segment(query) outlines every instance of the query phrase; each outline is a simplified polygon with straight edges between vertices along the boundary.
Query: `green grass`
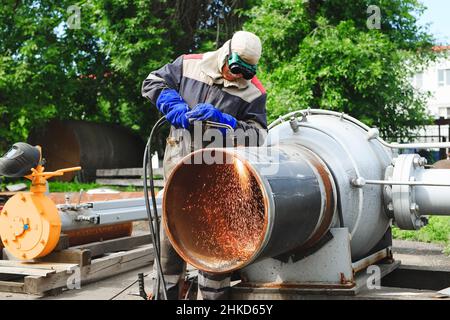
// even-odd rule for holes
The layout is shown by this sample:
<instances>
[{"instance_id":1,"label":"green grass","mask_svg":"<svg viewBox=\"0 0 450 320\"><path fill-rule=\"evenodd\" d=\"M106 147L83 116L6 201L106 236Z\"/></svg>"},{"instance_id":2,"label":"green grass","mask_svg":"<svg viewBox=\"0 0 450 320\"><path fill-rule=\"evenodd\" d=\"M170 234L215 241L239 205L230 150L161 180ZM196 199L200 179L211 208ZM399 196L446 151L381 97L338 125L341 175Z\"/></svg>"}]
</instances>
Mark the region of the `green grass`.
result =
<instances>
[{"instance_id":1,"label":"green grass","mask_svg":"<svg viewBox=\"0 0 450 320\"><path fill-rule=\"evenodd\" d=\"M443 244L445 247L443 252L448 255L450 255L450 217L430 216L429 219L429 224L421 229L416 231L411 231L401 230L397 227L393 227L392 230L394 239L410 240L423 242Z\"/></svg>"},{"instance_id":2,"label":"green grass","mask_svg":"<svg viewBox=\"0 0 450 320\"><path fill-rule=\"evenodd\" d=\"M49 186L50 192L78 192L82 190L87 191L92 189L103 188L111 189L124 192L128 192L141 191L142 188L131 186L122 187L114 186L106 186L94 183L86 183L66 182L50 181Z\"/></svg>"},{"instance_id":3,"label":"green grass","mask_svg":"<svg viewBox=\"0 0 450 320\"><path fill-rule=\"evenodd\" d=\"M78 192L82 190L87 191L92 189L101 188L106 188L124 192L142 191L142 188L131 186L122 187L114 186L106 186L94 183L65 182L55 181L49 181L49 186L50 192ZM0 190L6 190L6 184L24 183L28 186L28 190L30 186L30 181L25 179L20 179L13 182L9 181L8 183L4 182L0 183Z\"/></svg>"}]
</instances>

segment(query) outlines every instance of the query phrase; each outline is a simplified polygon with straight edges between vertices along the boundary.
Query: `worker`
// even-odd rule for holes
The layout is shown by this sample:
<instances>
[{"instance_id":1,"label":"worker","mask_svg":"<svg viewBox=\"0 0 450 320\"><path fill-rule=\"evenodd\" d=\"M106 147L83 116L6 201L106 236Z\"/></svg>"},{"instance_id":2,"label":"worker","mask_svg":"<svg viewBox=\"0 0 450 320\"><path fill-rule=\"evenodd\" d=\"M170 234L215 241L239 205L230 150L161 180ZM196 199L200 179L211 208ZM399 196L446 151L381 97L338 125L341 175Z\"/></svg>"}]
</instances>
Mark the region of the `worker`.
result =
<instances>
[{"instance_id":1,"label":"worker","mask_svg":"<svg viewBox=\"0 0 450 320\"><path fill-rule=\"evenodd\" d=\"M183 139L184 132L192 128L192 121L213 121L231 126L236 131L257 139L247 139L259 145L263 140L267 129L266 110L266 91L256 76L257 66L262 50L261 41L254 33L239 31L218 50L201 54L188 54L180 56L176 60L149 74L142 84L142 95L150 100L172 125L167 141L163 164L165 180L169 176L175 166L182 158L193 150L194 141L187 143ZM161 228L161 262L167 290L168 299L179 299L184 279L186 264L173 248L163 228ZM203 299L227 299L230 291L230 275L215 275L199 271L199 286Z\"/></svg>"}]
</instances>

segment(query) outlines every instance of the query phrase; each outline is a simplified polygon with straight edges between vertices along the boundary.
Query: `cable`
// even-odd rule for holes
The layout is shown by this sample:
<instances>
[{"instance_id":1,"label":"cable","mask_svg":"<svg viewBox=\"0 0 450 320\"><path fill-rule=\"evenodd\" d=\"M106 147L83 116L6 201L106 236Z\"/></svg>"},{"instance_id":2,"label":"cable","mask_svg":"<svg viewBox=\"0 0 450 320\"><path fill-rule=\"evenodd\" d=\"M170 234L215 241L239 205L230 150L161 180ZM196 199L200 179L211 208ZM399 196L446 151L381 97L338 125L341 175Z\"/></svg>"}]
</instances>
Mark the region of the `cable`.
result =
<instances>
[{"instance_id":1,"label":"cable","mask_svg":"<svg viewBox=\"0 0 450 320\"><path fill-rule=\"evenodd\" d=\"M152 165L150 165L150 189L152 198L153 210L153 217L148 198L147 177L147 171L148 161L150 157L151 153L151 142L154 134L162 125L165 121L165 117L161 117L157 122L152 129L145 149L144 156L144 185L145 202L149 221L149 224L151 232L154 245L155 254L155 258L157 265L157 280L156 288L155 299L159 299L159 292L161 280L163 284L163 290L164 298L167 299L167 293L163 274L160 259L160 249L159 226L159 222L156 203L156 198L154 190L153 171Z\"/></svg>"},{"instance_id":2,"label":"cable","mask_svg":"<svg viewBox=\"0 0 450 320\"><path fill-rule=\"evenodd\" d=\"M145 148L143 161L144 179L143 183L144 189L144 196L150 230L154 246L155 254L155 258L157 265L157 273L155 299L159 300L159 290L162 281L163 295L165 300L167 300L167 291L160 259L160 249L159 226L159 222L154 189L153 170L150 159L150 190L152 199L153 211L153 216L148 197L147 178L147 168L149 160L149 154L151 154L151 143L154 133L163 125L167 118L163 117L156 122L152 129L147 143Z\"/></svg>"},{"instance_id":3,"label":"cable","mask_svg":"<svg viewBox=\"0 0 450 320\"><path fill-rule=\"evenodd\" d=\"M128 289L132 287L136 282L139 282L139 277L138 279L132 282L132 283L121 290L116 294L110 298L109 299L109 300L113 300L119 296L123 293ZM142 275L142 279L148 276L151 273L147 273L147 274Z\"/></svg>"},{"instance_id":4,"label":"cable","mask_svg":"<svg viewBox=\"0 0 450 320\"><path fill-rule=\"evenodd\" d=\"M156 198L154 189L153 168L151 162L151 144L153 136L166 121L165 116L158 120L152 129L144 151L143 167L144 173L144 197L149 222L150 232L151 232L154 245L155 254L155 258L157 265L157 271L155 300L159 300L159 290L162 284L164 299L167 300L167 290L160 259L160 234L159 221L156 203ZM149 205L147 182L147 166L150 170L150 190L152 199L153 211L153 216ZM207 125L233 130L231 126L211 121L206 121ZM150 160L150 166L148 166L149 158Z\"/></svg>"},{"instance_id":5,"label":"cable","mask_svg":"<svg viewBox=\"0 0 450 320\"><path fill-rule=\"evenodd\" d=\"M126 290L130 288L132 286L137 282L139 281L137 280L136 280L133 282L128 286L115 295L108 300L112 300L114 299L121 294Z\"/></svg>"},{"instance_id":6,"label":"cable","mask_svg":"<svg viewBox=\"0 0 450 320\"><path fill-rule=\"evenodd\" d=\"M128 289L132 286L139 281L139 279L134 281L131 284L126 287L109 299L109 300L113 300L118 296ZM146 274L142 276L144 277L143 278L148 276L150 274Z\"/></svg>"}]
</instances>

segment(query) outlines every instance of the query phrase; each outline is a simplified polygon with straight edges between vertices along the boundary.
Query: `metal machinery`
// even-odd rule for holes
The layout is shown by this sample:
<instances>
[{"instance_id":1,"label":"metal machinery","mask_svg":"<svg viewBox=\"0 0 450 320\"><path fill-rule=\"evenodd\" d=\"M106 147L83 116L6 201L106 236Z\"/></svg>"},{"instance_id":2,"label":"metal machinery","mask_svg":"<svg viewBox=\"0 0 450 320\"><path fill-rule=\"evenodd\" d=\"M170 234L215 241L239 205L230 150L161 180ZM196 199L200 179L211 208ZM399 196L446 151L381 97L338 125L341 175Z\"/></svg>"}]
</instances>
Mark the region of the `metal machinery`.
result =
<instances>
[{"instance_id":1,"label":"metal machinery","mask_svg":"<svg viewBox=\"0 0 450 320\"><path fill-rule=\"evenodd\" d=\"M77 167L48 172L44 171L40 147L33 147L24 143L18 143L0 160L0 174L13 177L26 176L31 182L30 192L20 192L7 201L0 213L0 236L4 246L12 255L19 259L28 260L42 257L51 253L58 243L61 233L68 234L70 246L98 240L130 235L131 231L131 221L148 219L144 199L130 199L73 204L69 203L57 205L46 195L47 191L46 179L56 176L60 176L67 172L81 169ZM161 204L160 198L156 199L159 208Z\"/></svg>"},{"instance_id":2,"label":"metal machinery","mask_svg":"<svg viewBox=\"0 0 450 320\"><path fill-rule=\"evenodd\" d=\"M242 281L234 290L236 297L249 297L241 294L249 289L275 288L279 295L282 288L307 292L317 290L321 292L355 290L357 275L371 265L383 261L394 268L398 265L392 258L391 224L393 220L401 229L418 230L427 223L426 215L450 215L450 169L425 169L426 160L415 154L399 154L398 150L404 148L448 148L449 144L388 144L379 137L377 129L370 128L350 116L330 111L310 109L291 113L272 123L264 146L198 150L185 157L176 167L166 183L163 201L164 226L175 249L187 262L201 270L216 273L239 271Z\"/></svg>"}]
</instances>

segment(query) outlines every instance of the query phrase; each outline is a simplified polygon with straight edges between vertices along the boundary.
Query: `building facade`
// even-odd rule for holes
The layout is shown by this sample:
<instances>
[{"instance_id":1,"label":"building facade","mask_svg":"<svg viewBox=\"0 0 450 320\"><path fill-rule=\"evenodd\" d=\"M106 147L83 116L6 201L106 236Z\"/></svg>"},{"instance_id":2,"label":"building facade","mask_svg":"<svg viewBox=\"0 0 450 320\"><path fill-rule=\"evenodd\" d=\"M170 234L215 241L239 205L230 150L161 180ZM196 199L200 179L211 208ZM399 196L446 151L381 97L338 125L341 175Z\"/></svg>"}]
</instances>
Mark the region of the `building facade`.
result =
<instances>
[{"instance_id":1,"label":"building facade","mask_svg":"<svg viewBox=\"0 0 450 320\"><path fill-rule=\"evenodd\" d=\"M448 58L444 55L422 72L415 75L413 83L416 88L423 91L429 91L432 95L428 103L428 109L431 115L436 119L443 117L446 119L450 118L450 46L446 47L435 47L435 51L449 54Z\"/></svg>"}]
</instances>

